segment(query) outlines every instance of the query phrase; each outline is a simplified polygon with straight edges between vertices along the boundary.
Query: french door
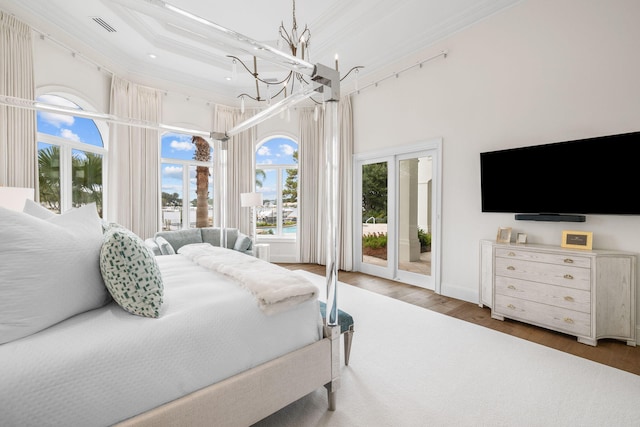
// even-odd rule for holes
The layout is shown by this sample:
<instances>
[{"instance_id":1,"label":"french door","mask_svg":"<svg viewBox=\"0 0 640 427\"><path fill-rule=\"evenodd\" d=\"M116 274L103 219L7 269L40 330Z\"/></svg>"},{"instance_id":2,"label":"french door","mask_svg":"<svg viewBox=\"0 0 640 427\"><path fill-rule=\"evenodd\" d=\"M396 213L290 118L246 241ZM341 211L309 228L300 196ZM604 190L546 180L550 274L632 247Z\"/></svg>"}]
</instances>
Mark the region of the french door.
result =
<instances>
[{"instance_id":1,"label":"french door","mask_svg":"<svg viewBox=\"0 0 640 427\"><path fill-rule=\"evenodd\" d=\"M418 286L439 292L440 190L440 175L441 141L437 139L425 143L397 149L393 153L383 152L355 156L354 169L355 197L354 216L355 267L358 271Z\"/></svg>"}]
</instances>

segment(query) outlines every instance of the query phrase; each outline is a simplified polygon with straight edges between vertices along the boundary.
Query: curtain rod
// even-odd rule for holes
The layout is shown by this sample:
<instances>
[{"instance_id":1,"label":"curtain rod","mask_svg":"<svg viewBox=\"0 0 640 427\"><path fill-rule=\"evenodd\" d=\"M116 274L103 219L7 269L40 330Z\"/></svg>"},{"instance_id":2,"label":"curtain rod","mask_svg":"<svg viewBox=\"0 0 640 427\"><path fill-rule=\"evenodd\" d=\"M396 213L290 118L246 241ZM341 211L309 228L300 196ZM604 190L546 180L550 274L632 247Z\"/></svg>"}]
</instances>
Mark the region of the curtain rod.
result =
<instances>
[{"instance_id":1,"label":"curtain rod","mask_svg":"<svg viewBox=\"0 0 640 427\"><path fill-rule=\"evenodd\" d=\"M444 50L439 53L404 68L399 71L394 72L389 75L378 80L374 82L368 84L363 87L353 91L348 94L351 95L355 93L358 94L363 90L373 86L377 87L379 83L393 77L399 77L400 74L405 72L416 67L422 68L423 64L431 61L442 56L442 57L447 58L448 54L448 50Z\"/></svg>"}]
</instances>

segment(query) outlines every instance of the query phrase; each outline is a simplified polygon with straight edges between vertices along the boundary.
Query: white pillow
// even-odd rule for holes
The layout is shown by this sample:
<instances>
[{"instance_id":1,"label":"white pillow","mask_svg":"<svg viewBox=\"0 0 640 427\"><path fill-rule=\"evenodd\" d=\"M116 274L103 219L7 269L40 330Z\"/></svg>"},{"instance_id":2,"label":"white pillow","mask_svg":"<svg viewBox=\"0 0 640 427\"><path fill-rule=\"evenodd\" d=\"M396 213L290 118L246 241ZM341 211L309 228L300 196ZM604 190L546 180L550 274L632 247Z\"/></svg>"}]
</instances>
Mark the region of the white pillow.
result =
<instances>
[{"instance_id":1,"label":"white pillow","mask_svg":"<svg viewBox=\"0 0 640 427\"><path fill-rule=\"evenodd\" d=\"M163 299L163 281L154 255L141 238L131 231L123 227L111 227L105 234L100 256L100 266L105 285L114 299L122 308L131 313L142 316L157 318Z\"/></svg>"},{"instance_id":2,"label":"white pillow","mask_svg":"<svg viewBox=\"0 0 640 427\"><path fill-rule=\"evenodd\" d=\"M25 205L23 209L23 212L35 217L42 219L48 219L57 215L53 212L47 209L38 203L30 199L25 200Z\"/></svg>"},{"instance_id":3,"label":"white pillow","mask_svg":"<svg viewBox=\"0 0 640 427\"><path fill-rule=\"evenodd\" d=\"M45 220L23 213L0 208L0 316L0 344L30 335L75 315L101 306L107 303L110 299L101 277L99 265L99 256L102 240L102 231L95 204L90 204L60 215L55 215Z\"/></svg>"},{"instance_id":4,"label":"white pillow","mask_svg":"<svg viewBox=\"0 0 640 427\"><path fill-rule=\"evenodd\" d=\"M161 236L159 236L155 238L155 242L158 246L160 249L162 255L173 255L176 253L173 247L166 239Z\"/></svg>"}]
</instances>

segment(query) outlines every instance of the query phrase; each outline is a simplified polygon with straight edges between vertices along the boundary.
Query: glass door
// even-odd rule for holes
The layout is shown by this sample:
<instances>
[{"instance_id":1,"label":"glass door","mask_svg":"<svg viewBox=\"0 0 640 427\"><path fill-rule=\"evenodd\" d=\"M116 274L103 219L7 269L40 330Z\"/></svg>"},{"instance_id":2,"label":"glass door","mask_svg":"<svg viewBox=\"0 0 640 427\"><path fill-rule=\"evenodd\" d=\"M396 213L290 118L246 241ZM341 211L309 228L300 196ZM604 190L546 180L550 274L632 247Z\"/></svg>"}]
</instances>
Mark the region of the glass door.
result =
<instances>
[{"instance_id":1,"label":"glass door","mask_svg":"<svg viewBox=\"0 0 640 427\"><path fill-rule=\"evenodd\" d=\"M371 163L361 164L362 189L361 248L361 261L365 270L384 277L388 277L389 255L387 243L388 239L389 201L388 195L389 183L388 169L390 161L379 161Z\"/></svg>"},{"instance_id":2,"label":"glass door","mask_svg":"<svg viewBox=\"0 0 640 427\"><path fill-rule=\"evenodd\" d=\"M433 159L431 155L418 156L410 155L398 158L397 201L397 252L396 278L403 282L433 289L431 282L431 266L432 196L432 169Z\"/></svg>"},{"instance_id":3,"label":"glass door","mask_svg":"<svg viewBox=\"0 0 640 427\"><path fill-rule=\"evenodd\" d=\"M356 203L354 207L355 215L356 269L362 272L438 291L437 281L438 215L437 169L439 160L439 144L436 149L416 150L390 156L370 156L365 159L357 159L354 170Z\"/></svg>"}]
</instances>

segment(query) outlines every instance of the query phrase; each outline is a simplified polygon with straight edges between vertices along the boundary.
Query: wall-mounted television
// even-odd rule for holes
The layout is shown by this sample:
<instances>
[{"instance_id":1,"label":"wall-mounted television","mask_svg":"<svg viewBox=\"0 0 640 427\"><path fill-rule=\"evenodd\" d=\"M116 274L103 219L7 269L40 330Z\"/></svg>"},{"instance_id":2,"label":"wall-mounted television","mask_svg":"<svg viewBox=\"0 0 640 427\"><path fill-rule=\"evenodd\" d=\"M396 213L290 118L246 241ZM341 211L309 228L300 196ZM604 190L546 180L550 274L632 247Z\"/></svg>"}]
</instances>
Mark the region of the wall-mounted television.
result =
<instances>
[{"instance_id":1,"label":"wall-mounted television","mask_svg":"<svg viewBox=\"0 0 640 427\"><path fill-rule=\"evenodd\" d=\"M480 153L481 171L481 199L483 212L517 213L516 219L559 221L584 221L585 214L640 215L640 140L640 132L629 133L486 152Z\"/></svg>"}]
</instances>

